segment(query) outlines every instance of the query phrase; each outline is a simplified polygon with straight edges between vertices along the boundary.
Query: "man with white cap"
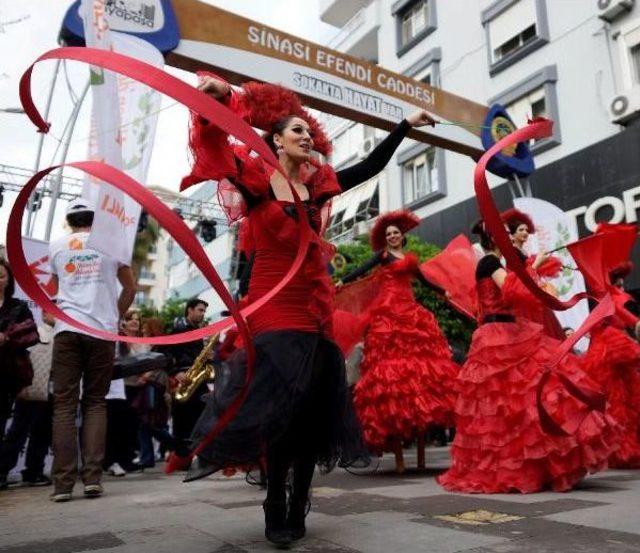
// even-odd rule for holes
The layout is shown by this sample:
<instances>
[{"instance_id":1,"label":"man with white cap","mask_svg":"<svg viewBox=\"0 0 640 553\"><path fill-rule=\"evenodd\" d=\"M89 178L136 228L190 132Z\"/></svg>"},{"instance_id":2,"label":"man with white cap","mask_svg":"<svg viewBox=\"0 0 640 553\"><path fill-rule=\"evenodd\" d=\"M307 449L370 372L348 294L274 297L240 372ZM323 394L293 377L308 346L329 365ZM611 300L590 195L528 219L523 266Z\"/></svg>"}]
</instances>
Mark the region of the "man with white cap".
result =
<instances>
[{"instance_id":1,"label":"man with white cap","mask_svg":"<svg viewBox=\"0 0 640 553\"><path fill-rule=\"evenodd\" d=\"M76 420L77 408L80 400L82 412L81 444L83 465L81 471L85 497L96 497L102 494L102 464L105 450L106 418L105 396L108 392L113 369L115 344L89 335L58 319L55 326L52 365L52 378L54 382L53 447L54 457L52 471L54 490L51 499L58 502L70 500L78 472L78 462ZM49 260L53 277L58 287L57 304L65 313L88 326L117 334L119 317L129 308L135 296L136 286L131 268L104 254L86 246L93 221L95 206L88 199L80 198L68 203L65 220L71 229L71 234L52 242L49 249ZM118 281L123 288L118 296ZM80 399L80 382L82 382L82 399Z\"/></svg>"}]
</instances>

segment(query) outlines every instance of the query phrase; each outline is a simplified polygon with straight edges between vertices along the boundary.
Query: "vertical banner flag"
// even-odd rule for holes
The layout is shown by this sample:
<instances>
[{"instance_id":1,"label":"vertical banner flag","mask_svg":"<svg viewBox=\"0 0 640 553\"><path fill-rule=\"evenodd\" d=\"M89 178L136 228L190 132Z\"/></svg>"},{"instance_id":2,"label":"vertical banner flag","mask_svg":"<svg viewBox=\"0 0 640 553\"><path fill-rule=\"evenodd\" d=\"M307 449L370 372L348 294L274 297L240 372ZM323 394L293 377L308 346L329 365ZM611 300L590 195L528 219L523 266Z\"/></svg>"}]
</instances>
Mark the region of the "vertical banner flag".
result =
<instances>
[{"instance_id":1,"label":"vertical banner flag","mask_svg":"<svg viewBox=\"0 0 640 553\"><path fill-rule=\"evenodd\" d=\"M536 227L536 233L530 236L526 246L529 253L533 254L542 251L551 251L565 244L576 241L579 237L577 226L574 218L570 217L561 209L547 201L535 198L515 198L514 206L531 217ZM585 291L585 283L582 275L579 271L571 269L576 265L567 249L563 249L553 254L561 260L563 267L559 275L548 282L561 300L566 300L577 293ZM588 301L582 300L573 307L565 311L555 312L556 316L563 327L579 328L589 314ZM581 339L577 345L577 349L584 350L587 344L586 339Z\"/></svg>"},{"instance_id":2,"label":"vertical banner flag","mask_svg":"<svg viewBox=\"0 0 640 553\"><path fill-rule=\"evenodd\" d=\"M158 112L162 96L157 92L123 75L117 75L101 68L91 67L91 80L93 96L91 136L89 143L89 159L103 161L124 171L138 181L145 182L154 140ZM88 244L95 249L109 254L125 264L130 264L140 212L139 205L122 192L103 182L99 187L87 180L83 190L83 196L92 198L97 207L91 235ZM87 46L111 50L132 57L161 68L164 63L162 55L154 46L139 38L110 30L105 11L106 0L83 0L81 7Z\"/></svg>"}]
</instances>

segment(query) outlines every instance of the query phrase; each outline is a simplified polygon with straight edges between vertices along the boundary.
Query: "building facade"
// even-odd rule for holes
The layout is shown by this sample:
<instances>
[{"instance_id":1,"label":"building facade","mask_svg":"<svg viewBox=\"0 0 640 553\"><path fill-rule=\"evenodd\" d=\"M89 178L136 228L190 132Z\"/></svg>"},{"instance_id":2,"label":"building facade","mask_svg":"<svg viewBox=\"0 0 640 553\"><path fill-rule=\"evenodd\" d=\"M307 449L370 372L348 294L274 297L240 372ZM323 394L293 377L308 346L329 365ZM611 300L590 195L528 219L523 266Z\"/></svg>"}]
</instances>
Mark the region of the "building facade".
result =
<instances>
[{"instance_id":1,"label":"building facade","mask_svg":"<svg viewBox=\"0 0 640 553\"><path fill-rule=\"evenodd\" d=\"M600 220L636 222L640 181L640 158L632 153L640 146L636 117L640 114L640 4L633 0L414 0L333 1L322 0L320 18L341 28L329 47L379 63L383 67L404 74L485 105L504 104L517 126L525 124L528 116L545 116L554 120L554 135L531 145L537 169L523 185L535 197L548 200L575 216L584 234ZM383 174L377 180L378 206L382 211L403 207L414 210L423 220L417 232L425 239L442 246L456 234L467 231L477 215L473 189L474 162L470 158L406 139ZM363 152L380 138L379 132L329 117L327 124L333 139L338 166L355 160L353 152ZM493 176L489 179L500 208L511 206L513 185ZM336 236L351 236L366 231L369 225L355 222L350 233L338 232L335 219L340 213L334 208L334 219L330 227ZM350 200L346 193L339 204L349 215L364 196Z\"/></svg>"}]
</instances>

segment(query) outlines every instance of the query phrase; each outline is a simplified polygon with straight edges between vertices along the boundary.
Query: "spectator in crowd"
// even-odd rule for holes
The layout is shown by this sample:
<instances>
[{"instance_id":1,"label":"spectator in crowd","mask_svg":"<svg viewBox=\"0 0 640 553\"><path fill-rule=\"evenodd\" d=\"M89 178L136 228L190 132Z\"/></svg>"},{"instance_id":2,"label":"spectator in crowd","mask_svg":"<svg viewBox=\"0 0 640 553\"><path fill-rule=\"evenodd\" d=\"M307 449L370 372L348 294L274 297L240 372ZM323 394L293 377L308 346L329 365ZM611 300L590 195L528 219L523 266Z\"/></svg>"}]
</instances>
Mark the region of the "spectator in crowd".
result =
<instances>
[{"instance_id":1,"label":"spectator in crowd","mask_svg":"<svg viewBox=\"0 0 640 553\"><path fill-rule=\"evenodd\" d=\"M166 451L175 449L175 440L168 430L168 421L171 398L168 388L168 374L166 370L155 370L142 374L139 378L142 390L134 404L140 420L139 431L140 456L139 462L143 468L154 467L156 458L153 443L154 438L159 441L162 449ZM142 324L142 335L146 337L160 336L164 334L164 327L162 321L157 318L145 318ZM167 352L167 348L162 346L154 346L151 350L161 353Z\"/></svg>"},{"instance_id":2,"label":"spectator in crowd","mask_svg":"<svg viewBox=\"0 0 640 553\"><path fill-rule=\"evenodd\" d=\"M0 257L0 358L3 362L0 374L0 443L4 435L5 427L10 415L17 393L32 382L33 372L27 348L38 343L39 339L33 316L26 302L14 297L15 289L14 277L8 262Z\"/></svg>"},{"instance_id":3,"label":"spectator in crowd","mask_svg":"<svg viewBox=\"0 0 640 553\"><path fill-rule=\"evenodd\" d=\"M200 399L202 395L208 392L207 385L203 382L186 402L172 402L173 435L175 439L176 453L181 457L187 456L190 449L190 438L192 430L204 407L204 403ZM175 345L172 349L172 354L174 361L172 374L179 384L183 382L187 371L191 366L200 353L204 346L203 339L193 341ZM184 317L177 319L174 324L171 334L181 333L200 328L203 324L208 303L198 298L194 298L187 301Z\"/></svg>"},{"instance_id":4,"label":"spectator in crowd","mask_svg":"<svg viewBox=\"0 0 640 553\"><path fill-rule=\"evenodd\" d=\"M17 394L25 387L31 384L33 377L33 369L27 348L38 343L39 337L33 316L26 302L14 297L15 289L14 277L8 262L0 258L0 358L2 362L0 374L0 453L3 457L5 447L12 447L4 442L4 434L7 421L11 415L11 411ZM7 470L3 470L0 466L0 489L6 488L7 484L6 477Z\"/></svg>"},{"instance_id":5,"label":"spectator in crowd","mask_svg":"<svg viewBox=\"0 0 640 553\"><path fill-rule=\"evenodd\" d=\"M54 490L51 499L57 502L70 500L78 473L78 439L76 427L76 417L79 402L82 410L81 444L83 464L81 471L85 497L98 497L104 492L101 483L106 431L106 395L110 386L115 349L112 342L96 338L59 320L55 324L52 364L52 377L54 385L53 446L54 458L52 472ZM117 334L119 316L125 313L134 299L136 288L131 268L121 264L112 257L87 247L87 242L93 221L94 207L89 200L81 198L68 203L66 219L72 233L50 243L49 257L54 283L57 287L57 299L60 309L71 317L92 327ZM118 297L118 281L123 287ZM80 382L82 382L82 400L80 400Z\"/></svg>"},{"instance_id":6,"label":"spectator in crowd","mask_svg":"<svg viewBox=\"0 0 640 553\"><path fill-rule=\"evenodd\" d=\"M127 472L138 472L143 468L133 461L136 456L138 420L132 404L139 389L135 386L128 386L127 381L131 384L137 384L137 376L113 379L106 397L107 417L107 426L103 467L110 475L120 477L125 476ZM123 317L120 328L120 334L127 336L140 336L140 320L139 313L134 310L128 310ZM118 342L116 350L117 357L127 357L135 353L133 346L147 346L143 344L131 344L124 342Z\"/></svg>"},{"instance_id":7,"label":"spectator in crowd","mask_svg":"<svg viewBox=\"0 0 640 553\"><path fill-rule=\"evenodd\" d=\"M45 459L51 443L52 403L50 388L51 359L52 355L54 316L46 311L42 315L42 324L38 326L40 343L30 348L30 358L34 373L32 384L19 392L15 404L11 425L7 432L3 446L0 452L0 488L5 487L8 474L15 466L28 438L25 467L22 471L22 482L30 486L41 486L50 485L51 481L44 473Z\"/></svg>"}]
</instances>

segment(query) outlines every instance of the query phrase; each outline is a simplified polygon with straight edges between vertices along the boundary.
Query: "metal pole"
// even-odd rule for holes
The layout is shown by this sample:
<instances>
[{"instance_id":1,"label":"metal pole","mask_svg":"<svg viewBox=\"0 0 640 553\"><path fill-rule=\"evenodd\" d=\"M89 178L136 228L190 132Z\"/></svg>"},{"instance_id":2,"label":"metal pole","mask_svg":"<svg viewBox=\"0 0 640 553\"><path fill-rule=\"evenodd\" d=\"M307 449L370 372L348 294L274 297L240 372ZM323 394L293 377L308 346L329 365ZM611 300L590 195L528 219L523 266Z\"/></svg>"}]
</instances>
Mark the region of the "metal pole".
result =
<instances>
[{"instance_id":1,"label":"metal pole","mask_svg":"<svg viewBox=\"0 0 640 553\"><path fill-rule=\"evenodd\" d=\"M64 167L60 167L57 171L51 194L51 201L47 218L45 234L45 240L49 242L50 238L55 209L60 192ZM71 116L71 120L61 158L59 162L61 164L65 162L76 122L83 102L90 87L90 80L89 78L78 100L75 105Z\"/></svg>"},{"instance_id":2,"label":"metal pole","mask_svg":"<svg viewBox=\"0 0 640 553\"><path fill-rule=\"evenodd\" d=\"M55 86L60 66L62 59L57 59L51 83L48 97L44 113L45 122L48 119ZM33 209L34 203L34 193L29 198L27 210L26 233L27 236L31 237L33 233L33 227L35 223L35 213ZM34 165L34 173L38 172L43 148L45 133L39 133L39 137L38 148Z\"/></svg>"}]
</instances>

